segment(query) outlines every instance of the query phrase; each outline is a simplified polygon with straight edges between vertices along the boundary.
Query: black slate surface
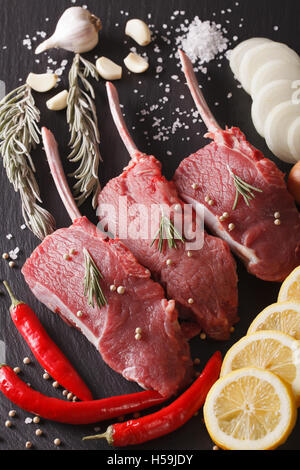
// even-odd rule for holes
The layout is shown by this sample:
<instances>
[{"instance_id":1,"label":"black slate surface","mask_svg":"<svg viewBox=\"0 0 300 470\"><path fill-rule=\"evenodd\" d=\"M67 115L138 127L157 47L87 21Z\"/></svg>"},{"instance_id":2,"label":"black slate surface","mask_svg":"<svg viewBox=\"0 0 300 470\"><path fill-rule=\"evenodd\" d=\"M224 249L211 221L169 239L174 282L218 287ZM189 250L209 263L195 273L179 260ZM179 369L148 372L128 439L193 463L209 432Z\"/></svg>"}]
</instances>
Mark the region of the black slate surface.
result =
<instances>
[{"instance_id":1,"label":"black slate surface","mask_svg":"<svg viewBox=\"0 0 300 470\"><path fill-rule=\"evenodd\" d=\"M139 148L154 155L162 161L165 175L170 178L182 159L206 143L202 136L205 131L203 124L193 123L192 118L183 114L179 117L189 128L181 128L166 141L155 140L156 129L153 125L153 116L164 117L164 125L169 128L178 116L174 112L178 106L184 113L192 108L193 104L176 60L169 57L175 44L176 27L186 19L190 21L197 15L203 20L213 20L227 28L227 36L233 44L251 36L264 36L286 43L299 52L299 29L300 3L295 0L244 0L237 2L229 0L150 0L85 0L89 9L103 19L103 29L98 47L86 56L93 61L95 55L105 55L120 63L132 46L145 51L129 39L125 42L124 29L127 18L136 17L147 20L158 32L155 43L145 49L152 65L146 74L139 76L130 75L125 71L123 80L117 83L128 126ZM0 278L9 280L18 297L31 305L54 340L72 361L97 398L136 391L140 387L126 381L107 367L94 347L77 331L68 327L64 322L38 302L28 289L20 271L22 264L39 242L29 231L19 229L23 223L19 198L13 191L1 163L0 168L0 185L1 203L0 252L9 251L19 245L21 252L15 269L9 269L7 261L0 261ZM32 38L40 31L52 33L57 20L66 7L72 6L73 2L66 0L1 0L0 57L0 80L5 81L7 92L19 85L31 71L41 73L45 71L47 64L47 55L39 55L40 63L36 63L33 51L40 38L33 42L33 50L28 50L22 43L27 34ZM52 441L58 436L62 442L60 449L108 449L108 445L101 441L81 442L82 435L94 433L94 425L74 427L41 420L40 424L25 424L25 419L32 416L12 405L5 397L0 396L0 450L23 450L27 440L33 441L33 449L56 449ZM222 59L208 64L209 82L204 74L198 73L206 97L220 123L239 126L246 134L250 142L272 159L263 139L256 133L250 118L251 99L235 82L226 60ZM224 353L232 343L245 334L252 319L266 306L275 301L280 286L258 280L248 274L238 261L239 283L239 314L241 319L229 341L221 343L196 339L191 342L193 357L200 357L203 365L217 348ZM35 388L48 395L61 397L61 390L54 390L50 381L43 380L42 371L13 325L8 312L9 299L0 286L0 337L5 342L7 363L12 366L21 366L21 377ZM101 165L99 177L103 186L111 177L117 175L128 162L128 156L114 128L107 103L104 80L95 85L97 106L101 136L101 151L104 161ZM145 444L136 449L169 449L210 450L212 445L200 414L172 435ZM55 216L58 228L69 225L70 221L56 192L41 146L33 154L44 206ZM51 114L45 106L46 99L53 95L53 91L45 96L34 94L41 113L41 124L49 127L57 136L66 172L72 170L72 165L66 163L68 135L64 112ZM61 50L48 53L59 64L65 57L69 62L58 89L67 87L67 72L73 55ZM140 121L142 110L156 103L166 95L168 100L163 109L145 116L144 121ZM300 427L298 423L283 449L298 450ZM13 428L3 426L10 409L17 409L17 417L13 419ZM81 210L93 221L97 221L89 200ZM25 356L32 358L32 364L26 367L22 362ZM45 433L40 437L35 436L36 427L41 427ZM282 170L288 171L290 167L275 159ZM157 80L155 70L158 65L164 67ZM175 10L186 12L170 20ZM175 74L181 78L180 83L170 78ZM105 431L107 423L100 423L99 428ZM154 44L159 45L160 53L154 52ZM165 84L170 84L170 93L165 92ZM171 39L171 44L166 43L161 36ZM10 233L14 236L10 241L5 236ZM163 57L162 65L156 60ZM237 42L231 40L236 34ZM232 93L232 98L227 98L228 93Z\"/></svg>"}]
</instances>

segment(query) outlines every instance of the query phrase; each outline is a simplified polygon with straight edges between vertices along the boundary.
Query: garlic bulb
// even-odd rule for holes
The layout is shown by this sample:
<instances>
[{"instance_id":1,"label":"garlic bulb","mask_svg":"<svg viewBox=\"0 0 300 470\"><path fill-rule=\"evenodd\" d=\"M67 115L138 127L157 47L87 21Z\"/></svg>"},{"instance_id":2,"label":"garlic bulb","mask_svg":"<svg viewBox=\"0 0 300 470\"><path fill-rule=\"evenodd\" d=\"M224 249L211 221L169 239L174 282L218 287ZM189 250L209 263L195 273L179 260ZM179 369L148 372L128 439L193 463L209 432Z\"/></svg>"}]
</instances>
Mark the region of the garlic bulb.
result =
<instances>
[{"instance_id":1,"label":"garlic bulb","mask_svg":"<svg viewBox=\"0 0 300 470\"><path fill-rule=\"evenodd\" d=\"M60 48L77 53L81 53L90 51L97 45L99 38L99 32L102 26L100 19L90 13L88 10L81 7L70 7L63 13L58 22L54 34L37 47L35 53L39 54L51 48Z\"/></svg>"}]
</instances>

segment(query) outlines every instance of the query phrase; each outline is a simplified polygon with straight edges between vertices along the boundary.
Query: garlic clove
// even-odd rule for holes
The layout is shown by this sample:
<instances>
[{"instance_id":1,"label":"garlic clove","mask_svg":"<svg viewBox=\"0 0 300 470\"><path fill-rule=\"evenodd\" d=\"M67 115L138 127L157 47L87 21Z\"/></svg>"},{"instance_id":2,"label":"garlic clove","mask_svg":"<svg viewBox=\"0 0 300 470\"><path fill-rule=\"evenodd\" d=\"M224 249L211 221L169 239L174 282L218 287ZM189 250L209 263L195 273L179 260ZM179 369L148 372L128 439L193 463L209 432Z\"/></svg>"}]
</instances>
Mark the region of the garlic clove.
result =
<instances>
[{"instance_id":1,"label":"garlic clove","mask_svg":"<svg viewBox=\"0 0 300 470\"><path fill-rule=\"evenodd\" d=\"M126 66L131 72L136 73L142 73L146 71L149 67L149 63L144 58L139 55L135 53L130 53L124 60L124 62Z\"/></svg>"},{"instance_id":2,"label":"garlic clove","mask_svg":"<svg viewBox=\"0 0 300 470\"><path fill-rule=\"evenodd\" d=\"M99 32L102 27L101 20L87 10L81 7L69 7L63 14L58 21L54 34L36 48L35 53L39 54L51 48L60 48L77 53L87 52L93 49L97 44L99 40Z\"/></svg>"},{"instance_id":3,"label":"garlic clove","mask_svg":"<svg viewBox=\"0 0 300 470\"><path fill-rule=\"evenodd\" d=\"M55 74L48 73L40 74L30 73L27 78L26 83L35 91L43 93L48 91L52 89L56 85L58 78L59 77Z\"/></svg>"},{"instance_id":4,"label":"garlic clove","mask_svg":"<svg viewBox=\"0 0 300 470\"><path fill-rule=\"evenodd\" d=\"M122 77L122 67L105 57L100 57L96 62L96 67L98 72L101 77L107 80L114 80L121 79Z\"/></svg>"},{"instance_id":5,"label":"garlic clove","mask_svg":"<svg viewBox=\"0 0 300 470\"><path fill-rule=\"evenodd\" d=\"M63 91L59 93L51 98L46 102L46 105L49 110L55 111L59 111L65 109L67 106L67 104L69 93L67 90L63 90Z\"/></svg>"},{"instance_id":6,"label":"garlic clove","mask_svg":"<svg viewBox=\"0 0 300 470\"><path fill-rule=\"evenodd\" d=\"M151 32L149 28L145 22L139 19L132 19L127 22L125 30L125 34L130 37L137 42L140 46L144 46L148 45L151 41Z\"/></svg>"}]
</instances>

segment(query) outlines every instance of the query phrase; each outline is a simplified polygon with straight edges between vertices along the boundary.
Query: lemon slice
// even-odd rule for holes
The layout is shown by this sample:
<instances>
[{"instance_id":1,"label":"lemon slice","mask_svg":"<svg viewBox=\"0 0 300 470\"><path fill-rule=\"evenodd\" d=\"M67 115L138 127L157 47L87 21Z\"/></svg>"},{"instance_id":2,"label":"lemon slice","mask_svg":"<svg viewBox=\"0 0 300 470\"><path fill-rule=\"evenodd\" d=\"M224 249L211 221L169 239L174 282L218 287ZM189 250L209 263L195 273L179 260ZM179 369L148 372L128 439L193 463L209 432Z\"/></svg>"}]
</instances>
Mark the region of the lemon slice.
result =
<instances>
[{"instance_id":1,"label":"lemon slice","mask_svg":"<svg viewBox=\"0 0 300 470\"><path fill-rule=\"evenodd\" d=\"M283 302L281 303L275 303L267 307L254 319L249 328L247 334L250 334L260 330L278 330L288 334L298 340L300 340L300 302Z\"/></svg>"},{"instance_id":2,"label":"lemon slice","mask_svg":"<svg viewBox=\"0 0 300 470\"><path fill-rule=\"evenodd\" d=\"M300 402L300 342L292 337L282 332L273 330L258 331L249 335L245 336L232 346L224 357L221 374L223 376L234 370L250 366L258 367L273 372L291 385L297 403Z\"/></svg>"},{"instance_id":3,"label":"lemon slice","mask_svg":"<svg viewBox=\"0 0 300 470\"><path fill-rule=\"evenodd\" d=\"M298 266L298 267L294 269L290 275L286 278L281 287L279 293L278 300L279 302L290 301L295 301L300 302L300 266Z\"/></svg>"},{"instance_id":4,"label":"lemon slice","mask_svg":"<svg viewBox=\"0 0 300 470\"><path fill-rule=\"evenodd\" d=\"M246 367L232 372L222 377L213 385L208 394L204 407L204 419L208 432L213 440L220 448L230 450L271 450L284 443L294 427L297 413L293 395L289 386L275 374L268 371L253 367Z\"/></svg>"}]
</instances>

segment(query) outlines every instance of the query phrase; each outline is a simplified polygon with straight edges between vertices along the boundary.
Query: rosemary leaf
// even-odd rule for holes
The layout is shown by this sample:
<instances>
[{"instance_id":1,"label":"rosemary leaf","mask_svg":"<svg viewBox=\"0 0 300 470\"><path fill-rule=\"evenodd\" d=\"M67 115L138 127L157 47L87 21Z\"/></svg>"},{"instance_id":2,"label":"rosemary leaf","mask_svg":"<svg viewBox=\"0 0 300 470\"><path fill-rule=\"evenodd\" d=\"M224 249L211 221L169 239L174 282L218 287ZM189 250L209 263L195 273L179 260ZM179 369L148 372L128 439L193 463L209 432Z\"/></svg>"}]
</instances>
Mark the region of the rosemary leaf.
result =
<instances>
[{"instance_id":1,"label":"rosemary leaf","mask_svg":"<svg viewBox=\"0 0 300 470\"><path fill-rule=\"evenodd\" d=\"M91 305L94 309L95 301L99 308L102 307L108 303L106 298L104 295L100 285L100 281L103 277L95 262L87 249L84 248L83 253L84 253L85 263L84 291L84 295L87 299L88 305Z\"/></svg>"},{"instance_id":2,"label":"rosemary leaf","mask_svg":"<svg viewBox=\"0 0 300 470\"><path fill-rule=\"evenodd\" d=\"M239 196L242 196L247 206L251 206L250 205L251 200L255 198L255 195L253 191L258 192L264 192L260 189L255 187L244 181L231 170L227 164L227 167L233 179L234 184L236 189L235 199L233 205L232 210L236 209L239 198Z\"/></svg>"},{"instance_id":3,"label":"rosemary leaf","mask_svg":"<svg viewBox=\"0 0 300 470\"><path fill-rule=\"evenodd\" d=\"M27 226L39 239L43 239L55 230L55 221L50 213L38 205L41 200L38 185L34 175L35 169L33 162L30 155L31 151L40 141L40 131L38 125L40 118L39 110L37 109L29 86L25 84L12 91L0 101L0 152L3 158L3 163L6 170L9 181L13 186L15 191L20 193L23 217Z\"/></svg>"},{"instance_id":4,"label":"rosemary leaf","mask_svg":"<svg viewBox=\"0 0 300 470\"><path fill-rule=\"evenodd\" d=\"M173 223L169 218L164 215L162 215L160 222L159 228L150 246L152 247L158 239L157 247L160 252L162 252L164 247L164 240L168 240L167 241L169 248L173 249L177 249L176 239L183 243L185 242L184 238L182 237L176 229Z\"/></svg>"},{"instance_id":5,"label":"rosemary leaf","mask_svg":"<svg viewBox=\"0 0 300 470\"><path fill-rule=\"evenodd\" d=\"M74 177L77 181L73 188L75 197L79 207L92 193L93 197L93 207L97 207L97 199L100 189L98 174L99 163L101 159L99 148L100 138L98 127L98 123L94 101L95 95L94 90L87 78L90 76L98 81L99 77L96 67L77 53L74 58L72 66L69 73L69 82L70 88L67 111L67 121L69 125L70 135L70 140L69 144L71 151L68 157L71 162L75 163L79 162L79 166L70 176Z\"/></svg>"}]
</instances>

